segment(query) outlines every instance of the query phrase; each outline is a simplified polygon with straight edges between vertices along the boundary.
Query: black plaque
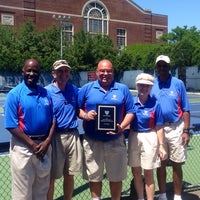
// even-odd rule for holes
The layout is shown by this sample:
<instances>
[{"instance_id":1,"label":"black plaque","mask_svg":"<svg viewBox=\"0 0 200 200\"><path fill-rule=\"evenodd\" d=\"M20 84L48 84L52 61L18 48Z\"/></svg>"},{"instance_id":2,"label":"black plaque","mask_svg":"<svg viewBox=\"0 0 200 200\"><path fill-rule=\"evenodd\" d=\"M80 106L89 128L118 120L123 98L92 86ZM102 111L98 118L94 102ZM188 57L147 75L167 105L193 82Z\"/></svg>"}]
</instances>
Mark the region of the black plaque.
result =
<instances>
[{"instance_id":1,"label":"black plaque","mask_svg":"<svg viewBox=\"0 0 200 200\"><path fill-rule=\"evenodd\" d=\"M97 131L117 131L117 125L116 127L117 121L116 122L117 115L116 106L114 105L104 105L99 104L98 106L97 104L97 110L96 127Z\"/></svg>"}]
</instances>

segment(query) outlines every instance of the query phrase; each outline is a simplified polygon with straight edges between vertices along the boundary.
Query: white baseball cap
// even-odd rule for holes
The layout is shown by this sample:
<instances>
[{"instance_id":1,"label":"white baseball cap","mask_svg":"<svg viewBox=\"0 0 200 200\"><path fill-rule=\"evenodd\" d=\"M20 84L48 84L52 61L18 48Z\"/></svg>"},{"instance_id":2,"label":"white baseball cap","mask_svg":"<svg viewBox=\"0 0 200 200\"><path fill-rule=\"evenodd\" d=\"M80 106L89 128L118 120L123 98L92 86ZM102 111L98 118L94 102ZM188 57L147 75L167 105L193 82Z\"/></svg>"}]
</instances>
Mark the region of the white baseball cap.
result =
<instances>
[{"instance_id":1,"label":"white baseball cap","mask_svg":"<svg viewBox=\"0 0 200 200\"><path fill-rule=\"evenodd\" d=\"M156 64L160 61L164 61L165 63L170 64L170 58L169 57L164 55L161 55L157 57L156 60Z\"/></svg>"},{"instance_id":2,"label":"white baseball cap","mask_svg":"<svg viewBox=\"0 0 200 200\"><path fill-rule=\"evenodd\" d=\"M139 74L136 78L136 84L140 84L153 85L154 79L155 78L151 75L146 73L143 73Z\"/></svg>"}]
</instances>

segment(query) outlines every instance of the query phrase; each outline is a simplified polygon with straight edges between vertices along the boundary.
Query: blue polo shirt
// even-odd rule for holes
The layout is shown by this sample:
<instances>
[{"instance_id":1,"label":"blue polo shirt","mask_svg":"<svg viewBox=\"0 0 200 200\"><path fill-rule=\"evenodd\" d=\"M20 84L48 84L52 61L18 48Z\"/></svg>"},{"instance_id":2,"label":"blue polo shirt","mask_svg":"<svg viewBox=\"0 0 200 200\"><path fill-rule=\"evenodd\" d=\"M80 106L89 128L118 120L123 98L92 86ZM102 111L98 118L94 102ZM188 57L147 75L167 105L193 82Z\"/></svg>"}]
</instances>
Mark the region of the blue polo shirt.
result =
<instances>
[{"instance_id":1,"label":"blue polo shirt","mask_svg":"<svg viewBox=\"0 0 200 200\"><path fill-rule=\"evenodd\" d=\"M144 104L140 104L138 101L138 94L137 96L133 98L134 104L134 113L135 115L133 120L131 124L131 129L134 129L132 130L142 132L154 130L157 125L163 125L163 120L162 111L160 106L156 98L150 96L149 95L147 100Z\"/></svg>"},{"instance_id":2,"label":"blue polo shirt","mask_svg":"<svg viewBox=\"0 0 200 200\"><path fill-rule=\"evenodd\" d=\"M51 98L47 90L37 85L37 89L33 91L29 89L26 85L24 81L10 91L7 95L5 105L5 128L16 128L18 127L28 135L48 135L52 122L53 117L52 102Z\"/></svg>"},{"instance_id":3,"label":"blue polo shirt","mask_svg":"<svg viewBox=\"0 0 200 200\"><path fill-rule=\"evenodd\" d=\"M78 88L74 85L70 83L67 83L64 91L61 90L53 84L53 82L47 86L46 85L46 89L50 92L53 102L53 111L56 118L56 129L57 131L61 131L65 129L73 128L77 128L78 127L77 116L77 104Z\"/></svg>"},{"instance_id":4,"label":"blue polo shirt","mask_svg":"<svg viewBox=\"0 0 200 200\"><path fill-rule=\"evenodd\" d=\"M132 96L127 86L120 83L118 83L114 81L113 82L110 88L107 92L104 92L99 83L98 80L93 82L88 83L81 88L79 92L78 99L78 106L86 112L88 112L91 110L95 110L97 113L97 104L103 104L116 105L117 111L117 123L121 123L125 115L129 113L133 113L133 105ZM113 135L109 135L105 133L107 132L97 132L95 129L95 120L92 120L88 121L84 121L83 126L86 135L93 139L98 140L106 141L115 139L115 138L119 137L119 134Z\"/></svg>"},{"instance_id":5,"label":"blue polo shirt","mask_svg":"<svg viewBox=\"0 0 200 200\"><path fill-rule=\"evenodd\" d=\"M176 122L180 120L183 116L183 112L185 111L189 111L190 107L189 102L184 83L179 79L170 75L168 79L164 82L163 82L158 78L156 78L153 87L151 91L152 96L155 96L158 100L161 106L164 119L165 122Z\"/></svg>"}]
</instances>

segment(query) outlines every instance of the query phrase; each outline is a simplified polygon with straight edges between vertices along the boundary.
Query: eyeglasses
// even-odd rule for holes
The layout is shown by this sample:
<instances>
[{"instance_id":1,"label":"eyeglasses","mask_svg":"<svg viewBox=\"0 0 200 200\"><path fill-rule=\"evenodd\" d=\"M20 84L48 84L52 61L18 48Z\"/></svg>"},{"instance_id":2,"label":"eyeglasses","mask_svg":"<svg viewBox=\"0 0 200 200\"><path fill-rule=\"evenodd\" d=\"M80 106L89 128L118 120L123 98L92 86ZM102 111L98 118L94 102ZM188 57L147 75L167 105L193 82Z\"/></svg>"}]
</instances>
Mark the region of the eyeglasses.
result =
<instances>
[{"instance_id":1,"label":"eyeglasses","mask_svg":"<svg viewBox=\"0 0 200 200\"><path fill-rule=\"evenodd\" d=\"M108 74L112 74L113 72L113 70L112 69L106 70L102 70L104 69L100 70L102 69L98 70L98 72L100 72L102 74L107 73Z\"/></svg>"}]
</instances>

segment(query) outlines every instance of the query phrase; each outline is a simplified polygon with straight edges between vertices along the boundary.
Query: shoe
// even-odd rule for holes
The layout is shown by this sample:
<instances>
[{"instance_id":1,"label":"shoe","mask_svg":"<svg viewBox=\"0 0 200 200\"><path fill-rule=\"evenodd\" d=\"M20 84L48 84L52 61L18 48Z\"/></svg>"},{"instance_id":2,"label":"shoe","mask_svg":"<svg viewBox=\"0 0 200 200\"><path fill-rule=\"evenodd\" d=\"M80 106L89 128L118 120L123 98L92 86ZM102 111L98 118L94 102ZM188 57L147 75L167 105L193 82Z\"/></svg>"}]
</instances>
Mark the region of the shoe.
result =
<instances>
[{"instance_id":1,"label":"shoe","mask_svg":"<svg viewBox=\"0 0 200 200\"><path fill-rule=\"evenodd\" d=\"M180 195L176 196L178 195L174 195L174 200L182 200L181 196Z\"/></svg>"}]
</instances>

